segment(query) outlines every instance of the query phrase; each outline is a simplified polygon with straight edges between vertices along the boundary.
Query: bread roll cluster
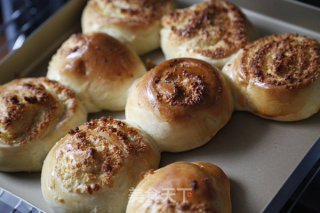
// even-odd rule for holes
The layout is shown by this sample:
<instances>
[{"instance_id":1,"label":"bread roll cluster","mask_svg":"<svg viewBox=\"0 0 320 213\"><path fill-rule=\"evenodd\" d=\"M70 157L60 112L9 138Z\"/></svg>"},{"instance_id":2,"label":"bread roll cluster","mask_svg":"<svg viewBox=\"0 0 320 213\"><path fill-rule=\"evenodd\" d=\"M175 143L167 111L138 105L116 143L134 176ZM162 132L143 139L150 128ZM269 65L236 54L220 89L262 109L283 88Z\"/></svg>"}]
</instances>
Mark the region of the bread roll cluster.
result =
<instances>
[{"instance_id":1,"label":"bread roll cluster","mask_svg":"<svg viewBox=\"0 0 320 213\"><path fill-rule=\"evenodd\" d=\"M234 110L246 110L264 118L283 121L294 121L304 119L319 111L320 107L320 43L311 38L295 34L272 35L253 41L257 34L253 27L238 7L225 1L215 0L195 4L188 8L173 10L174 0L132 0L90 0L84 10L81 22L83 32L72 35L63 43L49 63L47 77L15 80L0 87L0 171L39 171L42 165L41 186L43 195L48 204L59 212L231 212L230 185L228 178L218 166L204 162L177 162L159 169L160 151L174 152L186 151L202 146L212 139L229 120ZM147 72L139 56L160 47L167 59ZM103 117L85 123L87 114L103 110L125 111L126 121Z\"/></svg>"}]
</instances>

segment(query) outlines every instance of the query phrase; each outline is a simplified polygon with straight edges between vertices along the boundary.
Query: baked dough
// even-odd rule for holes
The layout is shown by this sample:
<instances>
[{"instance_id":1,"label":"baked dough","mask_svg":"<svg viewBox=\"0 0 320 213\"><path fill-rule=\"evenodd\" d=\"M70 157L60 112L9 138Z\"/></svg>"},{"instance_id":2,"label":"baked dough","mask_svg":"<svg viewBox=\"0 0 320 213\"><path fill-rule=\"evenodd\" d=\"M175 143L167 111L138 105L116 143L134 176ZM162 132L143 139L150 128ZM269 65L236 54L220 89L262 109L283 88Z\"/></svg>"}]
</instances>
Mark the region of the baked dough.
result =
<instances>
[{"instance_id":1,"label":"baked dough","mask_svg":"<svg viewBox=\"0 0 320 213\"><path fill-rule=\"evenodd\" d=\"M131 195L128 204L126 213L156 213L160 212L181 213L201 212L214 213L231 213L232 211L230 196L230 184L228 179L224 172L218 167L212 164L204 162L175 162L148 174L144 178L137 186Z\"/></svg>"},{"instance_id":2,"label":"baked dough","mask_svg":"<svg viewBox=\"0 0 320 213\"><path fill-rule=\"evenodd\" d=\"M162 16L173 9L174 5L174 0L117 0L90 0L84 10L82 17L82 29L84 33L99 32L104 32L126 43L140 55L141 55L157 48L160 46L160 20Z\"/></svg>"},{"instance_id":3,"label":"baked dough","mask_svg":"<svg viewBox=\"0 0 320 213\"><path fill-rule=\"evenodd\" d=\"M161 150L173 152L189 150L201 146L210 140L227 122L230 118L233 110L233 104L230 90L220 71L209 64L201 60L188 58L178 58L165 61L160 64L147 73L133 85L129 93L125 112L127 120L140 127L153 137Z\"/></svg>"},{"instance_id":4,"label":"baked dough","mask_svg":"<svg viewBox=\"0 0 320 213\"><path fill-rule=\"evenodd\" d=\"M312 38L295 34L281 34L275 35L267 36L249 44L239 52L235 58L223 68L223 72L229 80L235 100L235 105L238 110L246 110L265 118L282 121L294 121L304 119L318 112L320 108L320 44Z\"/></svg>"},{"instance_id":5,"label":"baked dough","mask_svg":"<svg viewBox=\"0 0 320 213\"><path fill-rule=\"evenodd\" d=\"M133 81L143 75L146 71L142 62L135 52L119 41L103 33L93 33L88 35L78 34L72 35L68 40L64 42L55 55L51 59L48 70L47 77L58 81L66 85L75 90L79 97L84 103L89 113L103 110L120 111L124 110L126 102L129 87L132 85Z\"/></svg>"},{"instance_id":6,"label":"baked dough","mask_svg":"<svg viewBox=\"0 0 320 213\"><path fill-rule=\"evenodd\" d=\"M47 156L44 163L41 178L41 186L43 195L48 204L58 212L106 212L111 213L124 212L126 207L130 188L135 186L142 177L142 174L146 171L157 168L160 160L160 154L154 146L150 137L140 130L133 127L122 121L111 118L102 117L101 119L96 119L86 123L72 130L53 147Z\"/></svg>"},{"instance_id":7,"label":"baked dough","mask_svg":"<svg viewBox=\"0 0 320 213\"><path fill-rule=\"evenodd\" d=\"M45 157L53 145L72 128L86 121L87 113L73 91L55 81L52 81L42 77L40 78L27 78L14 80L4 85L0 86L0 171L8 171L12 172L21 171L40 171Z\"/></svg>"},{"instance_id":8,"label":"baked dough","mask_svg":"<svg viewBox=\"0 0 320 213\"><path fill-rule=\"evenodd\" d=\"M226 1L217 0L213 0L195 4L190 7L182 9L178 9L166 15L162 18L161 41L161 47L167 60L168 59L182 57L190 57L204 60L213 65L222 68L225 63L232 58L237 51L244 46L248 41L253 40L257 37L257 33L252 25L238 7L233 4Z\"/></svg>"}]
</instances>

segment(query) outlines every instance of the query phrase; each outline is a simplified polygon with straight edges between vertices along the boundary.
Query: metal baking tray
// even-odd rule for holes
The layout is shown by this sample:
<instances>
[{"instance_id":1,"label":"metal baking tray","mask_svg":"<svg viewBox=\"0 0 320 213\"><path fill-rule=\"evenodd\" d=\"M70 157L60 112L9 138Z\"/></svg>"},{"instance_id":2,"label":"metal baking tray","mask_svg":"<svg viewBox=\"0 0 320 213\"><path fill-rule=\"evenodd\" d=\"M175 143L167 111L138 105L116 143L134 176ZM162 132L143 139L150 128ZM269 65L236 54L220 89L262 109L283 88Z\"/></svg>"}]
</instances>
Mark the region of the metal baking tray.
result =
<instances>
[{"instance_id":1,"label":"metal baking tray","mask_svg":"<svg viewBox=\"0 0 320 213\"><path fill-rule=\"evenodd\" d=\"M180 153L162 153L161 166L177 161L206 161L216 164L222 168L231 180L231 198L234 213L251 213L262 212L278 191L320 135L320 112L310 118L302 121L289 123L272 121L263 119L246 112L234 112L230 122L207 144L197 149ZM29 38L20 49L7 56L0 64L0 85L17 77L32 76L44 76L50 59L60 45L74 32L80 32L80 19L83 7L87 4L85 0L70 1ZM320 31L317 20L310 19L314 24L303 29L303 24L296 24L291 20L279 19L279 14L274 10L278 16L261 12L261 8L258 3L250 4L243 0L233 0L236 4L249 8L243 10L262 36L266 34L292 32L312 36L320 41ZM40 187L40 173L8 173L0 172L0 186L22 198L36 207L46 212L52 212L43 199ZM320 10L304 7L300 11L295 3L290 1L267 1L276 9L279 2L278 10L283 8L282 4L286 2L295 6L290 7L293 13L302 11L311 17L316 13L320 19ZM164 59L160 50L156 50L145 56L158 63ZM113 113L103 112L90 116L97 117L104 115L112 115L118 118L124 118L124 112ZM199 1L186 0L177 2L179 6L186 6ZM258 4L259 8L255 11L254 5ZM289 14L288 10L282 13Z\"/></svg>"}]
</instances>

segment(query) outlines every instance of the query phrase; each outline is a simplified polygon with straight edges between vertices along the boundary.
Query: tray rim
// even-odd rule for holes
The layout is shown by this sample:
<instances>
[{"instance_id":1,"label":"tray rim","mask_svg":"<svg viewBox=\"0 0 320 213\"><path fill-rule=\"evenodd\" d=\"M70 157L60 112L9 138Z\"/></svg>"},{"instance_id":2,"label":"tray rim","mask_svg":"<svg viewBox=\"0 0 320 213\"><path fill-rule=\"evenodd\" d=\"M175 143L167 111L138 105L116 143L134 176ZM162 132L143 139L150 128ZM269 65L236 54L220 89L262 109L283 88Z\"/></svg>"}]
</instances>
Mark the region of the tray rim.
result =
<instances>
[{"instance_id":1,"label":"tray rim","mask_svg":"<svg viewBox=\"0 0 320 213\"><path fill-rule=\"evenodd\" d=\"M57 17L65 16L65 14L69 13L72 9L72 8L76 7L76 3L82 2L80 3L84 4L87 0L79 0L75 1L70 1L67 5L60 9L58 13L52 17L38 30L27 39L26 43L23 47L16 51L11 54L0 63L0 84L6 81L1 82L4 79L2 78L5 67L12 66L13 62L17 60L21 60L24 54L20 54L29 50L31 45L37 40L38 36L43 34L48 28L50 26L58 19ZM59 39L56 39L46 51L43 58L36 58L33 63L29 64L24 68L22 74L26 75L34 69L39 63L39 61L43 61L46 55L51 54L63 41L65 37L73 32L79 27L74 25L74 28L68 28L67 32L60 34ZM257 17L263 18L267 17L274 22L276 20L281 22L304 30L311 34L314 34L320 37L320 32L318 32L288 23L284 21L268 16L260 14L254 11L242 8L245 13L253 15ZM21 69L19 66L14 66L17 69ZM15 77L13 74L11 77Z\"/></svg>"}]
</instances>

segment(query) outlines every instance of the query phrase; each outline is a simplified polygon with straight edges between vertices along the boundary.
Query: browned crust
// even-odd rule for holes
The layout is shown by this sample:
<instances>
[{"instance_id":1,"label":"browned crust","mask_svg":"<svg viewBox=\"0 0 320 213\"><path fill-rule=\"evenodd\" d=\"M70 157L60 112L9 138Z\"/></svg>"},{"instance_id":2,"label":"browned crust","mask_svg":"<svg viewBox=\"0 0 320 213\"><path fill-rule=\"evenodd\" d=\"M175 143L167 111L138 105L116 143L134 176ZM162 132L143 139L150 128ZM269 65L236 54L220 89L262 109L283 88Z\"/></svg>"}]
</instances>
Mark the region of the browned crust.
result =
<instances>
[{"instance_id":1,"label":"browned crust","mask_svg":"<svg viewBox=\"0 0 320 213\"><path fill-rule=\"evenodd\" d=\"M8 145L20 145L31 142L36 138L38 138L50 131L50 127L54 128L56 124L66 116L67 111L74 112L77 107L77 103L75 93L71 90L55 81L50 80L46 78L27 78L23 79L14 80L0 87L0 106L1 110L0 115L0 124L2 131L0 133L1 142ZM64 100L61 100L57 97L59 93L62 96ZM66 105L66 100L69 100L70 104ZM48 87L50 91L46 88Z\"/></svg>"},{"instance_id":2,"label":"browned crust","mask_svg":"<svg viewBox=\"0 0 320 213\"><path fill-rule=\"evenodd\" d=\"M188 41L196 37L201 36L202 39L196 40L195 47L191 49L194 52L210 58L216 59L228 57L239 49L245 46L247 42L248 32L249 29L248 22L245 16L238 7L229 2L217 0L213 0L208 2L202 2L185 9L176 10L170 13L162 19L162 24L166 27L170 27L172 33L176 34L177 40ZM222 43L219 46L213 47L218 42Z\"/></svg>"},{"instance_id":3,"label":"browned crust","mask_svg":"<svg viewBox=\"0 0 320 213\"><path fill-rule=\"evenodd\" d=\"M242 76L245 76L247 82L260 83L267 87L275 86L278 87L283 87L289 90L292 90L306 87L319 79L320 73L320 44L314 39L296 34L283 34L279 35L273 35L264 37L249 44L244 48L240 59Z\"/></svg>"},{"instance_id":4,"label":"browned crust","mask_svg":"<svg viewBox=\"0 0 320 213\"><path fill-rule=\"evenodd\" d=\"M153 201L151 205L159 205L158 212L174 212L178 210L188 212L201 212L210 213L226 211L232 207L226 207L225 203L231 204L228 200L230 201L229 195L230 191L228 178L220 168L212 164L203 162L190 163L188 162L175 162L164 167L147 176L147 180L143 182L143 189L139 184L137 190L152 189L159 194L155 196L148 197L148 199ZM222 200L225 202L217 204L217 200ZM171 196L166 197L167 193Z\"/></svg>"},{"instance_id":5,"label":"browned crust","mask_svg":"<svg viewBox=\"0 0 320 213\"><path fill-rule=\"evenodd\" d=\"M140 133L134 128L119 120L116 120L111 117L103 117L86 123L71 131L60 141L55 153L57 162L55 166L55 170L57 177L61 178L64 186L69 192L73 192L85 194L92 194L97 191L106 186L112 189L113 185L113 178L117 175L124 165L129 156L133 156L137 158L142 158L146 154L151 154L151 148L146 142Z\"/></svg>"},{"instance_id":6,"label":"browned crust","mask_svg":"<svg viewBox=\"0 0 320 213\"><path fill-rule=\"evenodd\" d=\"M88 17L91 15L97 18L102 23L108 23L116 25L122 25L133 28L137 27L141 27L148 26L156 21L159 21L163 15L172 10L174 6L174 0L90 0L87 5L85 13L88 13ZM120 14L125 17L113 16L111 11L106 11L109 13L105 13L104 9L109 6L120 10ZM133 5L128 8L120 8L113 4L120 1Z\"/></svg>"},{"instance_id":7,"label":"browned crust","mask_svg":"<svg viewBox=\"0 0 320 213\"><path fill-rule=\"evenodd\" d=\"M60 68L59 72L63 73L63 72L74 75L77 78L86 79L103 80L108 82L117 81L121 81L124 79L133 78L134 76L133 70L138 66L140 62L137 57L129 48L119 41L103 33L82 34L73 34L62 46L57 52L57 56L64 62L58 67Z\"/></svg>"},{"instance_id":8,"label":"browned crust","mask_svg":"<svg viewBox=\"0 0 320 213\"><path fill-rule=\"evenodd\" d=\"M184 119L195 110L207 110L220 105L223 100L224 87L221 77L216 69L206 62L200 60L188 58L179 58L165 61L160 64L143 76L137 85L143 100L155 110L159 110L161 115L168 120Z\"/></svg>"}]
</instances>

